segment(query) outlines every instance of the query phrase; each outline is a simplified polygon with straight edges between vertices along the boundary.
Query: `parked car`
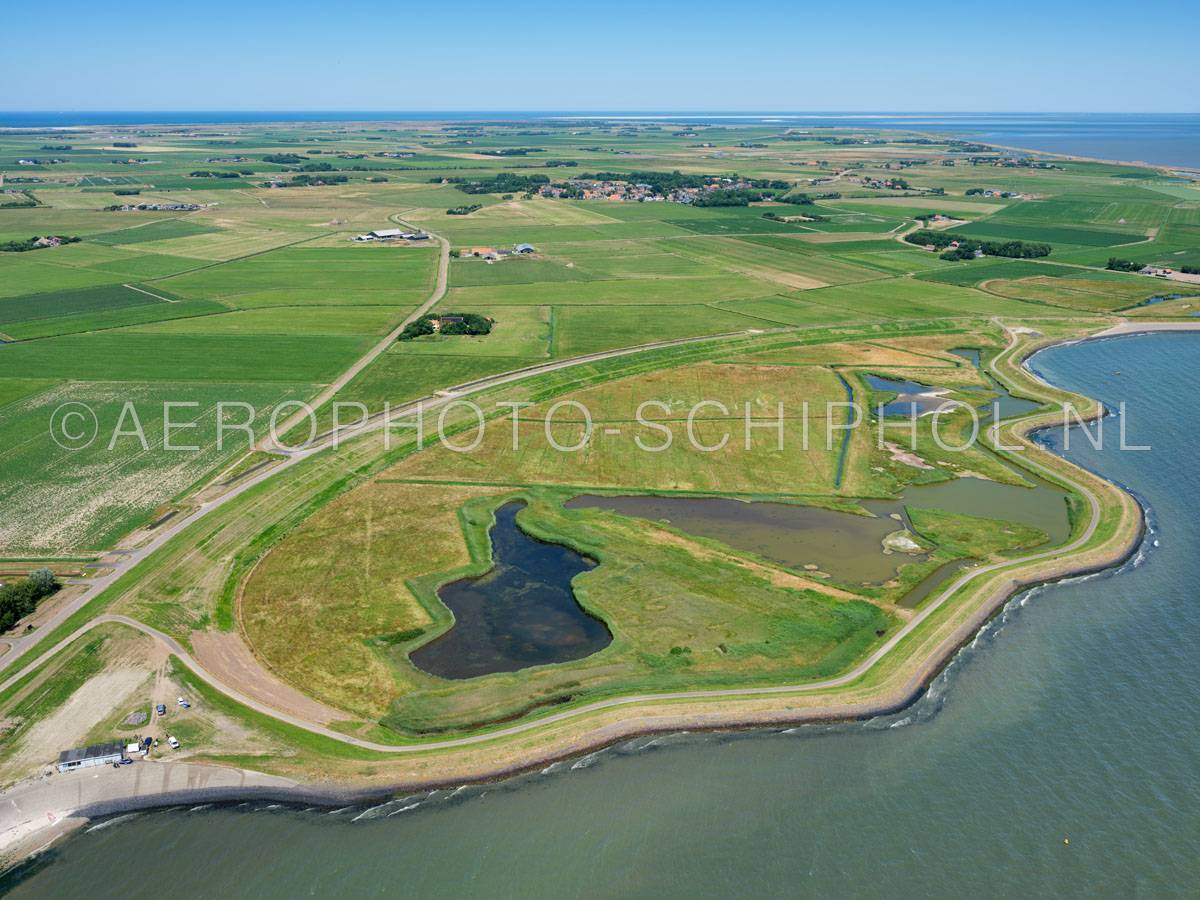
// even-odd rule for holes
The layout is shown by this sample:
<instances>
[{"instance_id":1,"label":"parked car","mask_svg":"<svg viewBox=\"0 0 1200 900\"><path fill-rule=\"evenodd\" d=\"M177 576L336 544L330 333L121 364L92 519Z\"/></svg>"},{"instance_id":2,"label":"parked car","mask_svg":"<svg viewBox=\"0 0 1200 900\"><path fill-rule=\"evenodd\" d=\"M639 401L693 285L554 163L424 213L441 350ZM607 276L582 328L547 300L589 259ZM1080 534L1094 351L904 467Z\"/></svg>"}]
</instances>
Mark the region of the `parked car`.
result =
<instances>
[{"instance_id":1,"label":"parked car","mask_svg":"<svg viewBox=\"0 0 1200 900\"><path fill-rule=\"evenodd\" d=\"M172 736L168 736L167 740L172 749L178 750L180 746L179 742L176 738Z\"/></svg>"},{"instance_id":2,"label":"parked car","mask_svg":"<svg viewBox=\"0 0 1200 900\"><path fill-rule=\"evenodd\" d=\"M123 766L132 764L133 762L132 758L125 757L120 760L119 765Z\"/></svg>"},{"instance_id":3,"label":"parked car","mask_svg":"<svg viewBox=\"0 0 1200 900\"><path fill-rule=\"evenodd\" d=\"M155 711L159 716L166 715L166 707L164 703L160 703L156 705Z\"/></svg>"}]
</instances>

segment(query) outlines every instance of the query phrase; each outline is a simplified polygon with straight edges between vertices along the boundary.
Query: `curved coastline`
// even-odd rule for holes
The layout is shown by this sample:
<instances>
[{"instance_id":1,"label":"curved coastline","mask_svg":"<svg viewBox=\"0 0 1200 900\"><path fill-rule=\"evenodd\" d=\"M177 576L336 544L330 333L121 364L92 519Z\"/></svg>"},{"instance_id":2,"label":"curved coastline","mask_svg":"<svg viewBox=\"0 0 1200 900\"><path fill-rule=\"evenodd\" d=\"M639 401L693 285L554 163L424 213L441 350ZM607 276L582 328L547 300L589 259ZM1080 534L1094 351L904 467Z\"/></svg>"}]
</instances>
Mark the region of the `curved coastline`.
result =
<instances>
[{"instance_id":1,"label":"curved coastline","mask_svg":"<svg viewBox=\"0 0 1200 900\"><path fill-rule=\"evenodd\" d=\"M185 803L249 800L253 799L336 805L383 799L408 792L507 779L560 760L577 757L638 736L688 731L716 731L868 719L902 711L921 698L931 682L986 624L1018 596L1037 586L1110 570L1127 562L1139 549L1146 535L1146 510L1131 491L1042 447L1038 448L1066 466L1073 486L1087 497L1091 492L1078 480L1093 480L1137 509L1133 530L1103 539L1099 549L1087 547L1103 514L1097 503L1092 528L1075 552L1062 559L1040 557L1017 564L1017 573L989 586L984 595L947 633L932 635L938 640L927 652L910 653L906 660L912 669L898 684L875 691L873 697L805 707L791 706L805 688L799 685L730 696L740 708L690 709L685 705L713 706L711 697L618 698L566 713L572 719L588 718L580 735L548 734L540 746L526 747L516 759L445 767L445 774L424 775L372 785L302 783L272 776L261 776L270 783L254 783L257 773L201 763L149 763L157 769L203 768L241 774L241 783L213 787L194 785L142 793L129 790L130 778L103 797L85 798L81 789L77 806L65 817L21 836L4 849L0 869L8 868L97 817ZM1126 323L1089 335L1019 345L1017 339L992 361L993 368L1003 359L1035 382L1062 395L1028 365L1036 354L1050 347L1139 333L1200 330L1200 323ZM1060 425L1051 412L1035 415L1008 425L1028 446L1035 432ZM948 594L970 589L976 576L997 573L975 568L964 575L968 583L954 582ZM26 781L0 794L5 799L16 793L34 793L39 785ZM1108 414L1102 403L1090 400L1092 407L1082 421L1091 421ZM535 721L530 723L535 738L552 723ZM866 661L868 669L883 658L874 655ZM855 669L848 684L863 676ZM485 743L503 736L484 736Z\"/></svg>"}]
</instances>

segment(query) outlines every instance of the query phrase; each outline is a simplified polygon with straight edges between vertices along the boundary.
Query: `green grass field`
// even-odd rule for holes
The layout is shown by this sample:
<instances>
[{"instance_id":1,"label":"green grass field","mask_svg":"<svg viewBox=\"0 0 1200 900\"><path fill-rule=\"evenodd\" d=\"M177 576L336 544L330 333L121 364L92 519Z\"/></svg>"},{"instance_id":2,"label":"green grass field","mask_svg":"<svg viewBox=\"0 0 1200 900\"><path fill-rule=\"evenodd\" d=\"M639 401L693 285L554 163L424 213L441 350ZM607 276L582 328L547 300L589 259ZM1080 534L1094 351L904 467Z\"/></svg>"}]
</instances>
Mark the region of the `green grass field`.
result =
<instances>
[{"instance_id":1,"label":"green grass field","mask_svg":"<svg viewBox=\"0 0 1200 900\"><path fill-rule=\"evenodd\" d=\"M1160 281L1104 271L1109 256L1176 267L1200 264L1200 189L1141 167L1057 160L1052 170L968 164L945 144L781 140L782 127L729 123L683 138L677 125L542 124L482 123L468 146L437 122L223 125L221 136L165 131L137 150L154 164L112 171L112 129L79 129L62 165L20 172L53 180L27 184L40 206L0 209L0 241L61 233L81 242L0 257L0 554L31 558L97 553L190 501L219 494L218 473L276 472L203 517L64 627L75 628L101 607L136 617L187 643L199 629L237 630L280 678L349 714L344 730L382 740L523 719L550 708L638 691L777 684L844 672L912 613L896 605L910 587L949 558L997 558L1042 540L1032 528L916 506L908 512L924 557L899 567L894 583L850 585L811 568L785 566L674 526L561 505L581 490L784 500L843 510L868 497L895 499L910 484L976 474L1007 484L1021 480L1004 458L978 449L960 458L931 445L928 419L918 430L918 464L872 444L869 433L797 450L801 420L787 416L783 451L762 430L744 447L745 408L760 426L783 404L885 398L865 386L867 373L920 380L966 398L991 398L990 383L952 349L975 346L989 358L1007 343L1002 324L1065 337L1101 328L1164 287ZM592 353L679 339L728 336L575 365L472 394L492 416L476 452L413 448L406 431L387 450L375 434L268 471L239 430L217 448L218 405L312 399L432 295L438 280L439 243L352 243L355 234L391 227L426 228L458 251L532 243L536 252L494 261L454 257L436 313L475 313L495 319L488 336L429 335L391 345L334 396L375 412L490 376ZM519 494L531 504L518 518L533 536L571 546L600 562L576 581L579 602L610 625L614 643L584 660L450 683L415 669L407 653L451 625L437 585L489 567L488 526L497 504ZM841 194L813 205L715 206L664 201L558 200L512 191L468 195L450 180L520 173L562 184L591 172L648 172L785 181L794 191ZM1048 259L947 261L897 239L933 210L964 220L952 231L983 239L1050 242ZM562 398L587 404L600 427L580 452L555 451L538 416ZM328 162L347 176L345 184L281 188L260 186L285 168L262 157L283 152ZM51 430L53 411L71 401L94 409L102 438L76 451L59 447ZM0 710L44 719L88 676L73 648L39 706L27 696ZM206 204L191 214L103 211L135 187L142 202ZM633 419L644 399L666 404L654 419L675 437L670 449L643 453L633 438L655 443L662 431ZM699 452L685 442L687 408L704 398L728 405L694 423L698 439L722 448ZM164 448L163 402L185 403L177 439L203 448L184 452ZM0 163L37 153L45 136L0 133ZM568 410L549 431L560 442L581 437L584 424ZM146 435L107 440L132 404ZM871 188L870 179L895 176L900 159L912 191ZM498 415L496 401L529 402L516 429ZM1012 201L964 196L979 186L1037 197ZM478 152L535 144L547 152L505 159ZM447 425L465 443L475 420L458 408ZM217 729L189 732L203 753L220 749ZM1188 299L1161 306L1163 316L1191 317ZM251 172L229 180L188 174L221 168ZM839 424L841 414L816 411L812 428ZM264 766L310 765L316 750L302 764L279 752ZM332 404L318 410L318 431L332 424ZM471 215L447 216L448 208L479 203Z\"/></svg>"}]
</instances>

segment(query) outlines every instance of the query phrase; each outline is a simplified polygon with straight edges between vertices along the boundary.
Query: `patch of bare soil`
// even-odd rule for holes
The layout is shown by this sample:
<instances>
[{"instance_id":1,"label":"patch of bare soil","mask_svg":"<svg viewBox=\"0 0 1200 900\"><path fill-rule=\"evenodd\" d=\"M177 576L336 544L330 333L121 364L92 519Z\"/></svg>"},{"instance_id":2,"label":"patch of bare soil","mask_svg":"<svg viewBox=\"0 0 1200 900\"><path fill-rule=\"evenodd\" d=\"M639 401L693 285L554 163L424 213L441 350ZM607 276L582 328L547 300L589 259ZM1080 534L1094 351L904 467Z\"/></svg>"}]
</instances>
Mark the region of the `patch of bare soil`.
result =
<instances>
[{"instance_id":1,"label":"patch of bare soil","mask_svg":"<svg viewBox=\"0 0 1200 900\"><path fill-rule=\"evenodd\" d=\"M24 774L41 764L53 762L62 750L77 746L93 727L116 714L131 702L132 696L147 680L147 671L141 668L114 668L96 674L77 689L65 703L44 719L36 723L21 737L19 746L5 762L4 769L6 774Z\"/></svg>"},{"instance_id":2,"label":"patch of bare soil","mask_svg":"<svg viewBox=\"0 0 1200 900\"><path fill-rule=\"evenodd\" d=\"M197 631L192 633L191 639L194 656L203 667L226 683L236 685L240 691L268 706L291 714L317 724L327 725L334 721L348 719L347 714L306 696L274 675L257 659L239 634L230 632Z\"/></svg>"}]
</instances>

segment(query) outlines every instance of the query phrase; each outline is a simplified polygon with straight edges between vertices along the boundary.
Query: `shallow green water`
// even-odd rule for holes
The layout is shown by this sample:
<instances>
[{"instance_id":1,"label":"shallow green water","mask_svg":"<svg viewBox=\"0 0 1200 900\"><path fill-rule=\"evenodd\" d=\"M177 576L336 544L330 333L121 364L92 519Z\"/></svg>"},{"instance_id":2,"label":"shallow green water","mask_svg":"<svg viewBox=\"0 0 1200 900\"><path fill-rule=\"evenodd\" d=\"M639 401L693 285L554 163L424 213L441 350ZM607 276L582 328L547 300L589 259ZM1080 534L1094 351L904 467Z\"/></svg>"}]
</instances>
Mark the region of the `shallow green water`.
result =
<instances>
[{"instance_id":1,"label":"shallow green water","mask_svg":"<svg viewBox=\"0 0 1200 900\"><path fill-rule=\"evenodd\" d=\"M598 508L653 521L666 521L688 533L717 540L781 564L797 568L812 564L842 582L882 582L894 577L899 566L913 560L907 555L883 555L882 538L902 528L901 523L886 516L872 517L808 506L771 502L746 502L722 498L633 495L612 496L580 495L566 502L568 508Z\"/></svg>"},{"instance_id":2,"label":"shallow green water","mask_svg":"<svg viewBox=\"0 0 1200 900\"><path fill-rule=\"evenodd\" d=\"M899 500L865 501L862 505L874 515L869 517L815 507L764 501L748 502L721 498L638 495L579 495L566 502L567 508L597 508L654 521L665 521L688 533L717 540L795 569L811 565L845 583L879 583L895 576L900 566L922 557L883 553L883 537L904 527L895 517L905 518L907 507L935 508L966 515L1003 519L1036 527L1047 533L1053 543L1065 542L1071 527L1064 492L1044 482L1032 482L1028 488L973 478L960 478L949 481L908 487Z\"/></svg>"},{"instance_id":3,"label":"shallow green water","mask_svg":"<svg viewBox=\"0 0 1200 900\"><path fill-rule=\"evenodd\" d=\"M300 811L258 802L237 807L143 813L65 842L40 869L4 885L18 897L277 897L310 896L575 897L780 895L858 897L1195 895L1200 884L1200 622L1196 585L1200 582L1200 475L1194 463L1200 420L1189 413L1189 381L1176 376L1200 368L1200 336L1158 335L1059 348L1036 357L1033 366L1052 381L1116 403L1127 400L1129 441L1153 444L1153 452L1096 451L1076 436L1068 456L1135 488L1153 511L1145 554L1116 573L1040 589L1018 599L940 676L922 701L901 714L870 722L765 733L642 739L506 784L401 800L375 810Z\"/></svg>"}]
</instances>

